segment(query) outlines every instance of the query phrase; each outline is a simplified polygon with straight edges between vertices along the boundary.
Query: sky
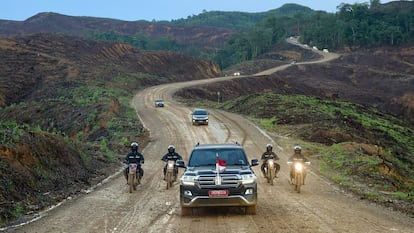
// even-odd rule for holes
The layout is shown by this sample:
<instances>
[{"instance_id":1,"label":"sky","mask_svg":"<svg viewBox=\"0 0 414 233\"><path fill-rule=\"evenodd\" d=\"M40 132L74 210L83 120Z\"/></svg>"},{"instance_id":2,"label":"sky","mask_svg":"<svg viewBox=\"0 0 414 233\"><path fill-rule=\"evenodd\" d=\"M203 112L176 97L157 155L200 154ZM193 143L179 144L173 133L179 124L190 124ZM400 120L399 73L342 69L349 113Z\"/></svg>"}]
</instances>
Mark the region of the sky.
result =
<instances>
[{"instance_id":1,"label":"sky","mask_svg":"<svg viewBox=\"0 0 414 233\"><path fill-rule=\"evenodd\" d=\"M331 13L337 12L336 7L342 3L347 3L351 4L358 3L369 2L369 0L362 1L354 0L299 0L301 1L289 0L285 1L279 0L151 0L147 1L143 0L1 0L0 7L0 19L9 20L23 21L30 17L42 12L52 12L72 16L85 16L109 18L130 21L143 20L152 21L171 20L185 18L202 13L204 10L209 11L230 11L253 12L264 12L269 10L276 9L287 3L294 3L309 7L314 10L322 10ZM380 0L381 3L391 2L384 0Z\"/></svg>"}]
</instances>

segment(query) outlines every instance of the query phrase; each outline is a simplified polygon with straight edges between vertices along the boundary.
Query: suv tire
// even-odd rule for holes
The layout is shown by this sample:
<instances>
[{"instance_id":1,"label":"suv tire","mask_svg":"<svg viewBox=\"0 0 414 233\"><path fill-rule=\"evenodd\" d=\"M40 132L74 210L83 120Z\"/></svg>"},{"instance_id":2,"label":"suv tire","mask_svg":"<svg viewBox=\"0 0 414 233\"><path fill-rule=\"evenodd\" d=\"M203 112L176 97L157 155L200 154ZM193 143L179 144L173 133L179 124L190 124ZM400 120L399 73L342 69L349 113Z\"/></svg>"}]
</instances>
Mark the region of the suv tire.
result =
<instances>
[{"instance_id":1,"label":"suv tire","mask_svg":"<svg viewBox=\"0 0 414 233\"><path fill-rule=\"evenodd\" d=\"M193 208L189 207L181 207L181 216L188 216L192 215L193 211Z\"/></svg>"},{"instance_id":2,"label":"suv tire","mask_svg":"<svg viewBox=\"0 0 414 233\"><path fill-rule=\"evenodd\" d=\"M245 207L245 214L248 215L256 215L256 205L252 205L254 206L249 206Z\"/></svg>"}]
</instances>

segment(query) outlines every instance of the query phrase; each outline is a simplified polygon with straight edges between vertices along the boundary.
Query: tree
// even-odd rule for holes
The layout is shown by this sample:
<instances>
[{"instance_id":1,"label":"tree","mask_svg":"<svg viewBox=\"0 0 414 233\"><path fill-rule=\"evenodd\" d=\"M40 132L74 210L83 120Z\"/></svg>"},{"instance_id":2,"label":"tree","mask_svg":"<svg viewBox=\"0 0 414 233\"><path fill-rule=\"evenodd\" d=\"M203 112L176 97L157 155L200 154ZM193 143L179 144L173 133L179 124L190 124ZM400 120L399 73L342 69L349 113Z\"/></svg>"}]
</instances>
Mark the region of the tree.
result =
<instances>
[{"instance_id":1,"label":"tree","mask_svg":"<svg viewBox=\"0 0 414 233\"><path fill-rule=\"evenodd\" d=\"M381 0L370 0L370 8L372 9L377 7L381 4L380 1Z\"/></svg>"}]
</instances>

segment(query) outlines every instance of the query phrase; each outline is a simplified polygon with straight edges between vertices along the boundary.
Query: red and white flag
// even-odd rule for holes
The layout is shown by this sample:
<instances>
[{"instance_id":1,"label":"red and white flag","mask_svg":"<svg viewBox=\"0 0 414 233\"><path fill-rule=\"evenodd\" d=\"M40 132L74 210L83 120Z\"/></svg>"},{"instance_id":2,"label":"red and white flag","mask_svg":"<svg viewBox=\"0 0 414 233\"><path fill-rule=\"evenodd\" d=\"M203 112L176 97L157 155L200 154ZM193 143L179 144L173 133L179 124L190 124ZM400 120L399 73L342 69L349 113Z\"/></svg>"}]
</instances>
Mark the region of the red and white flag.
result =
<instances>
[{"instance_id":1,"label":"red and white flag","mask_svg":"<svg viewBox=\"0 0 414 233\"><path fill-rule=\"evenodd\" d=\"M226 161L219 159L218 154L216 154L216 167L217 173L222 172L225 170L226 166Z\"/></svg>"}]
</instances>

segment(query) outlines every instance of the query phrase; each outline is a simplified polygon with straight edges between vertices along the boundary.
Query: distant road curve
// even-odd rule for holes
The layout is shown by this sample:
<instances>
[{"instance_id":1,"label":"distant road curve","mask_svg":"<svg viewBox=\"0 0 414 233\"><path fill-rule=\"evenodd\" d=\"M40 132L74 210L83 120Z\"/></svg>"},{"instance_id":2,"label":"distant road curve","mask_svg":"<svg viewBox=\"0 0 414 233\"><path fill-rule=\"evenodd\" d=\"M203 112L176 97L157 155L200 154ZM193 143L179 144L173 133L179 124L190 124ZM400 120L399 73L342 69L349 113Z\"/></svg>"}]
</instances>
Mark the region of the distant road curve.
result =
<instances>
[{"instance_id":1,"label":"distant road curve","mask_svg":"<svg viewBox=\"0 0 414 233\"><path fill-rule=\"evenodd\" d=\"M281 70L286 69L286 68L294 65L307 64L311 64L328 62L329 61L334 60L340 57L340 55L336 53L329 52L325 52L311 48L299 43L298 39L293 37L292 37L285 40L289 43L298 46L302 48L311 50L316 53L320 54L323 58L318 60L303 62L297 62L294 64L288 64L273 68L254 74L254 76L258 76L269 75Z\"/></svg>"}]
</instances>

